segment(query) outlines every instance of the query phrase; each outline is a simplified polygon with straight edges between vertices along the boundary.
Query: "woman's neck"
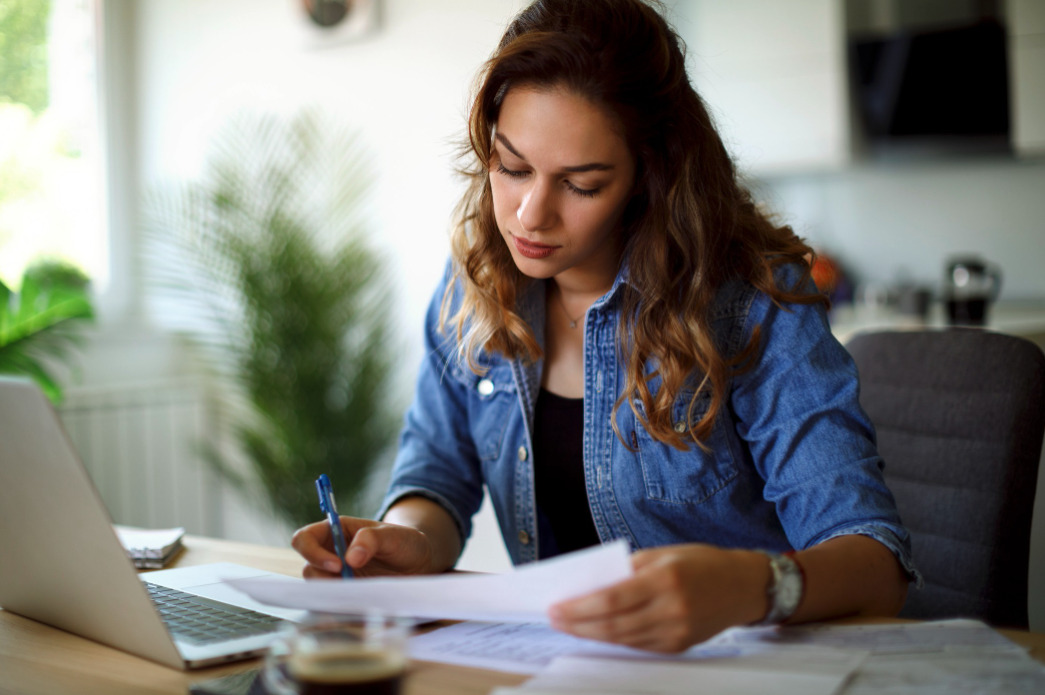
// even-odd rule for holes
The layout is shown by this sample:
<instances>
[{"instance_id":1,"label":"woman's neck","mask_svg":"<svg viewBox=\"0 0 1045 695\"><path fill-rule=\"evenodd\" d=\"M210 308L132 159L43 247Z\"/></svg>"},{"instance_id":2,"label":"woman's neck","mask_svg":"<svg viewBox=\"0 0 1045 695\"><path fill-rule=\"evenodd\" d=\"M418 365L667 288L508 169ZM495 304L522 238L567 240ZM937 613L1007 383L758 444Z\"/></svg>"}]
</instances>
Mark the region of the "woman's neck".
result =
<instances>
[{"instance_id":1,"label":"woman's neck","mask_svg":"<svg viewBox=\"0 0 1045 695\"><path fill-rule=\"evenodd\" d=\"M617 273L615 268L600 273L584 272L574 269L561 273L550 279L548 291L558 296L553 298L561 302L571 316L582 315L594 302L605 294L612 288Z\"/></svg>"}]
</instances>

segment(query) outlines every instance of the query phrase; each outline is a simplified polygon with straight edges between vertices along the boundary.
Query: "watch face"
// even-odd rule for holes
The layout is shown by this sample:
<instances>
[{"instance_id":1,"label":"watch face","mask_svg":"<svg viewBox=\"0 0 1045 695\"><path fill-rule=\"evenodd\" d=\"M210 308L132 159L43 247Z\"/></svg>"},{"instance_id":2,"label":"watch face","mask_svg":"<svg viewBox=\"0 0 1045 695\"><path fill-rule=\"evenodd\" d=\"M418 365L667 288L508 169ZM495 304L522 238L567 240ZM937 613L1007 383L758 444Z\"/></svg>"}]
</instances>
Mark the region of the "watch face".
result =
<instances>
[{"instance_id":1,"label":"watch face","mask_svg":"<svg viewBox=\"0 0 1045 695\"><path fill-rule=\"evenodd\" d=\"M801 599L803 591L803 582L801 572L796 563L789 558L782 557L777 560L781 571L774 598L775 607L785 618L793 614Z\"/></svg>"},{"instance_id":2,"label":"watch face","mask_svg":"<svg viewBox=\"0 0 1045 695\"><path fill-rule=\"evenodd\" d=\"M782 606L786 606L792 609L796 608L801 596L801 583L793 578L788 577L785 573L777 594L778 600Z\"/></svg>"}]
</instances>

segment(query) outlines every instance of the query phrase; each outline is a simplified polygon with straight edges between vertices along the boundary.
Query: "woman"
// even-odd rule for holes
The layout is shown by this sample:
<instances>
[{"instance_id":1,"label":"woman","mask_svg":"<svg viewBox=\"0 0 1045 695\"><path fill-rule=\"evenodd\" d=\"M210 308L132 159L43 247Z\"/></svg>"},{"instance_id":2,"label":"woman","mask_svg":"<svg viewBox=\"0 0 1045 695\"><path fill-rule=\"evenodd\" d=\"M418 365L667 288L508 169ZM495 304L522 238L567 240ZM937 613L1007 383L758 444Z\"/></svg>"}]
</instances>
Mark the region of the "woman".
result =
<instances>
[{"instance_id":1,"label":"woman","mask_svg":"<svg viewBox=\"0 0 1045 695\"><path fill-rule=\"evenodd\" d=\"M634 578L552 608L552 625L575 635L660 651L679 651L733 625L806 621L851 614L895 615L913 576L908 537L882 479L871 426L858 404L855 367L827 327L823 298L809 282L808 248L789 228L776 226L752 203L687 76L679 40L650 2L638 0L539 0L514 19L482 74L469 121L470 187L460 204L449 269L431 304L426 325L427 351L380 520L342 519L351 541L346 560L361 575L440 572L453 568L487 485L512 561L522 563L621 537L632 545ZM305 576L333 576L339 567L324 523L301 528L293 544L308 561Z\"/></svg>"}]
</instances>

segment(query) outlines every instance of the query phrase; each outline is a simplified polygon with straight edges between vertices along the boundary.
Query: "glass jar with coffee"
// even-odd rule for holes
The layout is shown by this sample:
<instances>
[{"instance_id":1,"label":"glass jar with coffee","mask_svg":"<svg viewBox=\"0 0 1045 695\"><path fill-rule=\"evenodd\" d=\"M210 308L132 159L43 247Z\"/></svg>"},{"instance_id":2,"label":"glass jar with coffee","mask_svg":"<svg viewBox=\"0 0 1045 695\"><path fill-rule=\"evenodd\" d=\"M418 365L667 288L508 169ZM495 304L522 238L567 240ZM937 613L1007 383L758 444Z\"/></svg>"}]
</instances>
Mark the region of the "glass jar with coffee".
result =
<instances>
[{"instance_id":1,"label":"glass jar with coffee","mask_svg":"<svg viewBox=\"0 0 1045 695\"><path fill-rule=\"evenodd\" d=\"M406 619L377 614L363 615L313 615L300 623L288 627L271 646L265 661L262 680L268 692L279 695L399 695L408 662L406 643L410 633L411 622Z\"/></svg>"}]
</instances>

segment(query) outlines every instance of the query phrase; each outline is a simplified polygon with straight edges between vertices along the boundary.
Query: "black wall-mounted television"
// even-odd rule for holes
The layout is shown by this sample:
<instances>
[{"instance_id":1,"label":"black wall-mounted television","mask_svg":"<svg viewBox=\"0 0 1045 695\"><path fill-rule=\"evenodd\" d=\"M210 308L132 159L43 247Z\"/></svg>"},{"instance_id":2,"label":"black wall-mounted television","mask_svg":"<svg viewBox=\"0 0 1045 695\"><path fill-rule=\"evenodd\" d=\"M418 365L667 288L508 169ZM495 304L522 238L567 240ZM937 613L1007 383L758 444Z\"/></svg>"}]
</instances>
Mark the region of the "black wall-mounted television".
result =
<instances>
[{"instance_id":1,"label":"black wall-mounted television","mask_svg":"<svg viewBox=\"0 0 1045 695\"><path fill-rule=\"evenodd\" d=\"M871 150L907 147L950 151L973 150L1009 150L1010 123L1008 66L1005 28L999 21L989 19L962 26L916 31L907 30L883 37L851 37L849 44L849 60L857 112L863 125L866 142Z\"/></svg>"}]
</instances>

